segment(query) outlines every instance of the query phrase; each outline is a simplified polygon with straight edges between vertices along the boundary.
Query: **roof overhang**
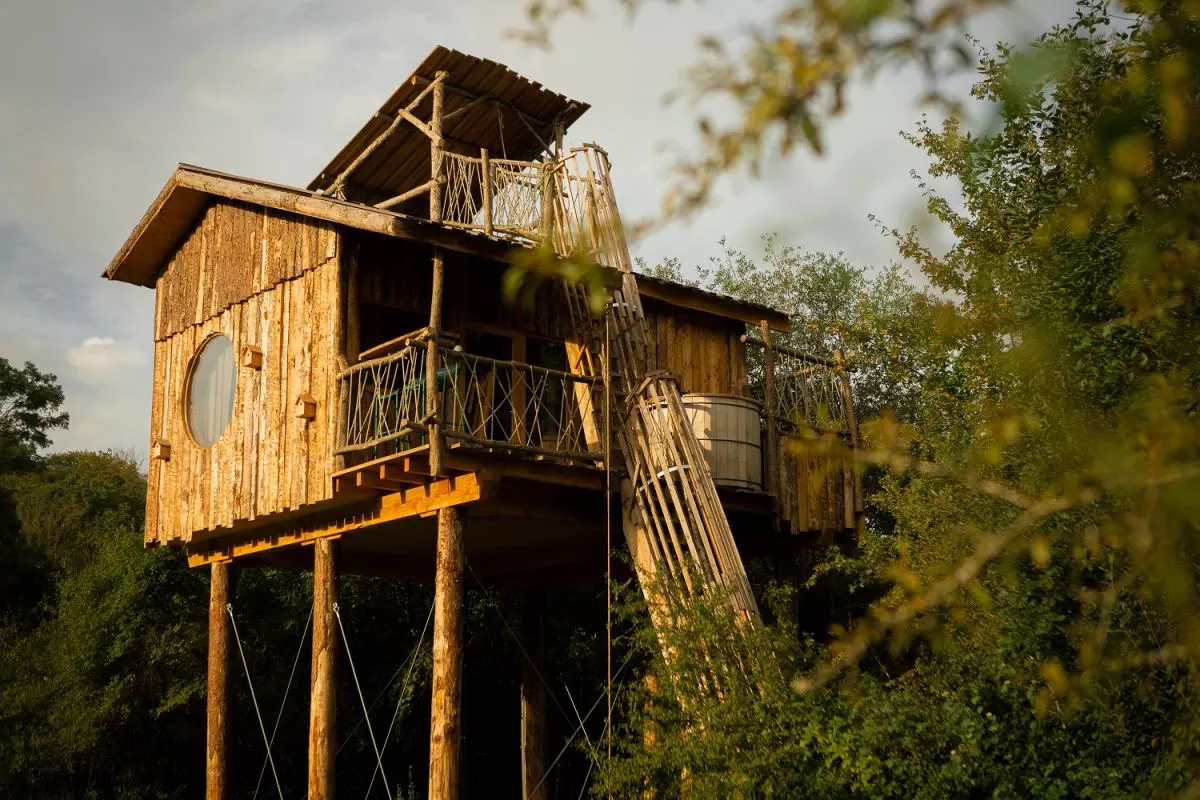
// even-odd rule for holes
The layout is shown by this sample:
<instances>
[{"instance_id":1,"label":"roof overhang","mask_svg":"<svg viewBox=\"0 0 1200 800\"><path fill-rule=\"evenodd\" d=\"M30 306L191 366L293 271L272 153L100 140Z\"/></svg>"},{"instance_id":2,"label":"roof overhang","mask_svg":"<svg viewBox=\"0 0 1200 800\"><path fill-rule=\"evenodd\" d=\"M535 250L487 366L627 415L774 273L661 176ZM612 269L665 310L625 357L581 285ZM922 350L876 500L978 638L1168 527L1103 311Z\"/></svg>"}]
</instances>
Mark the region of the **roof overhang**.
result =
<instances>
[{"instance_id":1,"label":"roof overhang","mask_svg":"<svg viewBox=\"0 0 1200 800\"><path fill-rule=\"evenodd\" d=\"M319 195L310 191L223 173L180 163L103 273L109 279L154 288L156 277L212 201L222 199L243 202L324 221L357 230L427 243L500 263L529 265L531 247L356 203ZM676 306L756 324L765 319L773 330L790 331L789 317L775 310L673 282L637 275L639 289L646 297ZM612 268L600 267L605 273L605 285L620 286L621 274Z\"/></svg>"}]
</instances>

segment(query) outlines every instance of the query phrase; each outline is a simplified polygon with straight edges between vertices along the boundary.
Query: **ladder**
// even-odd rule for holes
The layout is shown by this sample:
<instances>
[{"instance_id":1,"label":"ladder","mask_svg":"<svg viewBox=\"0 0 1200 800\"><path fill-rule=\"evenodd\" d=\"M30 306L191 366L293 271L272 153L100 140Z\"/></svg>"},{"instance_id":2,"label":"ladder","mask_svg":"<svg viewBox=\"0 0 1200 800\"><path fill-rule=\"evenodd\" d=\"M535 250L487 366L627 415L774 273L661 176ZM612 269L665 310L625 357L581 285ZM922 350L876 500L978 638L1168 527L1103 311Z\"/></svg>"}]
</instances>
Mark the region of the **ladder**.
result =
<instances>
[{"instance_id":1,"label":"ladder","mask_svg":"<svg viewBox=\"0 0 1200 800\"><path fill-rule=\"evenodd\" d=\"M612 417L605 420L603 394L581 385L576 398L584 415L589 446L595 447L609 424L622 457L624 477L621 484L622 528L660 640L674 609L717 589L730 599L735 619L753 625L760 620L757 605L703 452L684 411L677 381L671 374L649 369L647 325L609 174L608 154L594 143L572 149L547 168L542 200L543 237L558 255L616 268L622 273L621 287L612 293L603 319L592 314L586 286L563 280L573 335L567 347L572 372L592 378L603 376L603 353L609 353Z\"/></svg>"}]
</instances>

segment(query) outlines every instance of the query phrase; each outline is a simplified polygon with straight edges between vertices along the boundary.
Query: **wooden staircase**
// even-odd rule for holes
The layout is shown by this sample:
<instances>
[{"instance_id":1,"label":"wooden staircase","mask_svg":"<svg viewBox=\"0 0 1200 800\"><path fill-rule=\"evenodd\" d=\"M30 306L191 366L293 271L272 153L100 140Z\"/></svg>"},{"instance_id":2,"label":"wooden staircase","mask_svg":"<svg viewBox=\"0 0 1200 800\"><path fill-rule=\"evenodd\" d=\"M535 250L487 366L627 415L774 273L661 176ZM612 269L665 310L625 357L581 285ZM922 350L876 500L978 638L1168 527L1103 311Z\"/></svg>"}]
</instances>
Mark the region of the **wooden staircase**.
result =
<instances>
[{"instance_id":1,"label":"wooden staircase","mask_svg":"<svg viewBox=\"0 0 1200 800\"><path fill-rule=\"evenodd\" d=\"M701 447L683 411L679 387L673 375L649 369L646 322L609 174L610 165L605 151L593 144L574 148L548 168L542 208L544 236L558 255L611 267L623 273L621 288L613 292L603 319L591 314L586 287L577 283L563 282L574 334L568 349L572 372L587 377L603 377L605 352L609 354L609 396L599 389L580 399L581 408L590 409L589 439L599 441L608 427L619 449L624 475L621 488L623 530L660 637L672 612L692 598L717 591L728 597L737 620L755 625L760 617L749 581Z\"/></svg>"}]
</instances>

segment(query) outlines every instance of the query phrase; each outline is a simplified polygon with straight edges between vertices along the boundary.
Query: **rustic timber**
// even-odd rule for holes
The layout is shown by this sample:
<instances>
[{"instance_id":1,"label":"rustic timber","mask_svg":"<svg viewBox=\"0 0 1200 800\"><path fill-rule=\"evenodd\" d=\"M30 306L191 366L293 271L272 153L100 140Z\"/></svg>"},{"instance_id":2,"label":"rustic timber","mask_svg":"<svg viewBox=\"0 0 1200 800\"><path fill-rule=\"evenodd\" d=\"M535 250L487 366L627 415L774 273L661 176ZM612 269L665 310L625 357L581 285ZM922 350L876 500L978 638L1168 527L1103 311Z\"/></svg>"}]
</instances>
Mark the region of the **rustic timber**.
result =
<instances>
[{"instance_id":1,"label":"rustic timber","mask_svg":"<svg viewBox=\"0 0 1200 800\"><path fill-rule=\"evenodd\" d=\"M336 577L342 572L435 582L429 797L459 795L466 514L472 518L471 570L488 585L526 588L520 724L523 796L546 798L544 636L540 596L546 587L612 577L611 490L620 485L622 526L657 629L671 624L670 606L720 586L731 591L731 612L749 626L758 619L742 553L772 555L829 541L863 524L859 473L840 454L858 438L846 365L772 346L791 321L775 309L635 274L603 147L565 147L564 131L587 108L491 62L438 47L305 190L180 165L110 263L107 278L155 288L154 362L145 544L177 547L214 574L210 611L223 608L221 579L236 566L313 570L314 604L308 796L333 795ZM228 376L189 398L197 353L216 336L229 339ZM210 685L209 770L227 749L221 685ZM189 412L218 424L229 396L232 406L226 427L208 447L193 439ZM218 647L228 615L217 614L211 629L210 683L229 656ZM582 266L584 281L564 281L563 265ZM223 766L208 796L225 794ZM715 664L710 689L731 673Z\"/></svg>"},{"instance_id":2,"label":"rustic timber","mask_svg":"<svg viewBox=\"0 0 1200 800\"><path fill-rule=\"evenodd\" d=\"M524 594L520 633L521 637L522 665L520 691L520 733L522 768L522 797L526 800L548 800L548 788L545 782L545 716L546 694L543 681L545 649L544 634L545 597L543 592L529 591Z\"/></svg>"},{"instance_id":3,"label":"rustic timber","mask_svg":"<svg viewBox=\"0 0 1200 800\"><path fill-rule=\"evenodd\" d=\"M763 319L759 324L761 336L764 343L764 373L766 437L766 463L767 467L766 490L775 496L779 495L778 474L778 433L776 423L775 362L775 352L771 345L769 322Z\"/></svg>"},{"instance_id":4,"label":"rustic timber","mask_svg":"<svg viewBox=\"0 0 1200 800\"><path fill-rule=\"evenodd\" d=\"M335 750L337 638L334 629L336 623L334 611L338 593L337 582L336 542L327 537L316 541L313 546L313 618L308 767L308 799L313 800L332 800L334 793L334 768Z\"/></svg>"},{"instance_id":5,"label":"rustic timber","mask_svg":"<svg viewBox=\"0 0 1200 800\"><path fill-rule=\"evenodd\" d=\"M234 569L228 562L216 562L210 568L210 585L207 695L206 800L225 800L230 794L227 781L230 734L229 726L230 708L229 668L231 649L231 621L226 609L233 597Z\"/></svg>"},{"instance_id":6,"label":"rustic timber","mask_svg":"<svg viewBox=\"0 0 1200 800\"><path fill-rule=\"evenodd\" d=\"M457 800L459 796L462 701L462 662L465 621L464 607L465 597L464 575L465 559L464 524L462 510L452 507L438 511L437 561L435 583L429 785L428 800Z\"/></svg>"},{"instance_id":7,"label":"rustic timber","mask_svg":"<svg viewBox=\"0 0 1200 800\"><path fill-rule=\"evenodd\" d=\"M219 561L256 555L270 550L309 543L319 539L374 527L404 519L425 515L443 508L471 503L487 497L495 485L494 479L481 472L448 477L431 483L362 500L344 508L252 530L244 534L213 539L187 549L190 566L199 566Z\"/></svg>"}]
</instances>

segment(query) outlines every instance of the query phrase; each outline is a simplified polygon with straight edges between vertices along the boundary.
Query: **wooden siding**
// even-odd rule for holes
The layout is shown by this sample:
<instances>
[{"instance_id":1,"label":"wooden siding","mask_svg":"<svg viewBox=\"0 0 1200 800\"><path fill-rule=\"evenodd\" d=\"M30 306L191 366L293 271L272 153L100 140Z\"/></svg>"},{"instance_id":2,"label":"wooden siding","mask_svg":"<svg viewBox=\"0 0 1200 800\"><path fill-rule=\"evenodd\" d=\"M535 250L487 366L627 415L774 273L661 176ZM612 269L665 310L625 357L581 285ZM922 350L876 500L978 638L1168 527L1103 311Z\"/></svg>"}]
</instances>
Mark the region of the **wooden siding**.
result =
<instances>
[{"instance_id":1,"label":"wooden siding","mask_svg":"<svg viewBox=\"0 0 1200 800\"><path fill-rule=\"evenodd\" d=\"M853 473L831 458L813 450L813 439L790 435L781 436L779 459L780 471L779 512L782 519L787 520L793 533L818 533L829 539L842 530L855 530L861 506Z\"/></svg>"},{"instance_id":2,"label":"wooden siding","mask_svg":"<svg viewBox=\"0 0 1200 800\"><path fill-rule=\"evenodd\" d=\"M744 345L740 339L746 328L741 322L708 314L702 314L655 302L645 302L645 307L650 343L649 361L652 368L665 370L679 377L682 391L748 396Z\"/></svg>"},{"instance_id":3,"label":"wooden siding","mask_svg":"<svg viewBox=\"0 0 1200 800\"><path fill-rule=\"evenodd\" d=\"M301 219L232 204L213 205L158 279L151 441L170 443L170 460L150 460L145 542L166 544L191 541L193 534L319 502L331 496L339 334L340 278L336 229ZM237 372L233 417L216 443L207 449L196 445L185 426L185 390L191 363L204 341L218 333L231 339ZM318 413L310 421L297 416L297 398L304 393L315 399ZM261 369L241 365L246 345L262 349Z\"/></svg>"},{"instance_id":4,"label":"wooden siding","mask_svg":"<svg viewBox=\"0 0 1200 800\"><path fill-rule=\"evenodd\" d=\"M176 250L156 282L155 340L159 341L178 334L190 326L203 324L235 304L336 258L336 234L333 224L258 206L230 201L217 201L210 206Z\"/></svg>"}]
</instances>

